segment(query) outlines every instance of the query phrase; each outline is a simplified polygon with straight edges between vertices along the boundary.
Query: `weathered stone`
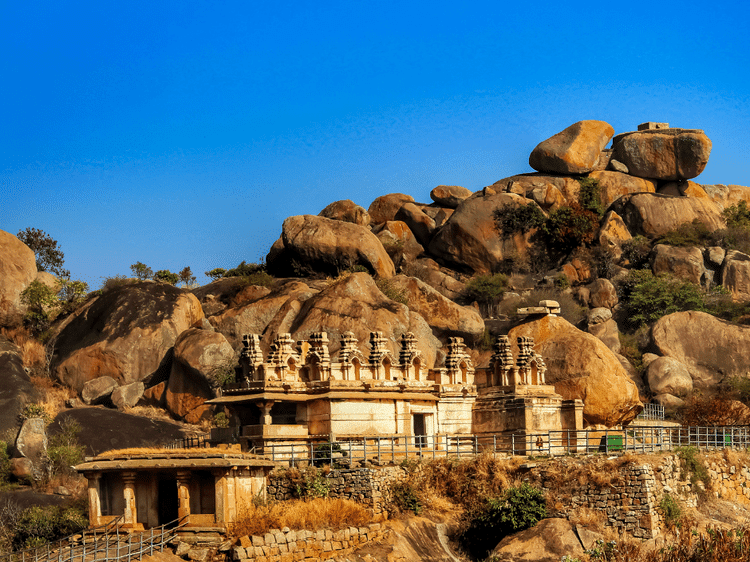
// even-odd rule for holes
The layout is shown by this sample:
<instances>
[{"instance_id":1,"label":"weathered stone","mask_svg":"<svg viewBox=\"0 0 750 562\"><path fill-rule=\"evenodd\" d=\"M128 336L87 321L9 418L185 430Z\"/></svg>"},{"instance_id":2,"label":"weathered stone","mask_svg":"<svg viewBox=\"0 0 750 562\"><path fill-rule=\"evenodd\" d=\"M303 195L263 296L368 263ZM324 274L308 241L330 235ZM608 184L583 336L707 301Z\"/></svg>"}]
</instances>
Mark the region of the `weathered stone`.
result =
<instances>
[{"instance_id":1,"label":"weathered stone","mask_svg":"<svg viewBox=\"0 0 750 562\"><path fill-rule=\"evenodd\" d=\"M419 243L410 229L404 221L387 221L377 233L378 238L393 262L397 271L399 271L409 264L414 262L424 249Z\"/></svg>"},{"instance_id":2,"label":"weathered stone","mask_svg":"<svg viewBox=\"0 0 750 562\"><path fill-rule=\"evenodd\" d=\"M141 404L148 406L163 407L165 403L165 397L167 381L163 381L153 386L145 389L144 390L141 400Z\"/></svg>"},{"instance_id":3,"label":"weathered stone","mask_svg":"<svg viewBox=\"0 0 750 562\"><path fill-rule=\"evenodd\" d=\"M558 562L566 556L584 558L584 551L571 523L567 519L555 518L548 518L541 521L533 527L506 537L500 542L490 554L489 559L499 562Z\"/></svg>"},{"instance_id":4,"label":"weathered stone","mask_svg":"<svg viewBox=\"0 0 750 562\"><path fill-rule=\"evenodd\" d=\"M298 275L304 271L336 275L357 265L365 266L371 273L387 278L395 274L393 263L377 237L369 229L354 224L312 215L289 216L283 223L282 230L283 250L269 252L266 259L268 271L273 275L282 276Z\"/></svg>"},{"instance_id":5,"label":"weathered stone","mask_svg":"<svg viewBox=\"0 0 750 562\"><path fill-rule=\"evenodd\" d=\"M378 224L394 220L395 215L403 204L409 202L414 202L413 197L404 194L396 193L380 196L373 201L368 209L371 220L371 224Z\"/></svg>"},{"instance_id":6,"label":"weathered stone","mask_svg":"<svg viewBox=\"0 0 750 562\"><path fill-rule=\"evenodd\" d=\"M730 250L726 254L722 270L722 285L730 291L734 300L741 301L745 301L750 300L750 256L741 252L734 250Z\"/></svg>"},{"instance_id":7,"label":"weathered stone","mask_svg":"<svg viewBox=\"0 0 750 562\"><path fill-rule=\"evenodd\" d=\"M621 216L631 234L641 234L651 237L662 235L676 228L685 223L690 223L696 219L705 224L709 230L717 230L725 227L725 222L721 214L721 209L709 200L700 198L678 197L670 197L657 194L644 193L624 196L612 204L612 210Z\"/></svg>"},{"instance_id":8,"label":"weathered stone","mask_svg":"<svg viewBox=\"0 0 750 562\"><path fill-rule=\"evenodd\" d=\"M680 397L683 397L693 390L693 381L687 368L679 361L671 357L660 357L650 363L647 369L646 374L650 389L653 395L665 394L669 394Z\"/></svg>"},{"instance_id":9,"label":"weathered stone","mask_svg":"<svg viewBox=\"0 0 750 562\"><path fill-rule=\"evenodd\" d=\"M750 203L750 186L730 185L716 184L714 185L701 185L701 187L712 201L722 209L738 204L742 201Z\"/></svg>"},{"instance_id":10,"label":"weathered stone","mask_svg":"<svg viewBox=\"0 0 750 562\"><path fill-rule=\"evenodd\" d=\"M349 200L341 200L332 203L325 207L319 214L319 216L335 220L352 223L364 227L368 227L370 223L370 217L368 212L362 207Z\"/></svg>"},{"instance_id":11,"label":"weathered stone","mask_svg":"<svg viewBox=\"0 0 750 562\"><path fill-rule=\"evenodd\" d=\"M633 238L621 217L613 211L609 211L605 216L597 236L599 242L601 246L610 252L614 259L619 259L622 253L621 247L622 243Z\"/></svg>"},{"instance_id":12,"label":"weathered stone","mask_svg":"<svg viewBox=\"0 0 750 562\"><path fill-rule=\"evenodd\" d=\"M421 315L427 322L437 336L443 338L454 336L462 337L470 345L483 335L485 326L481 316L475 309L458 305L419 279L402 275L392 278L391 283L398 289L405 292L408 309Z\"/></svg>"},{"instance_id":13,"label":"weathered stone","mask_svg":"<svg viewBox=\"0 0 750 562\"><path fill-rule=\"evenodd\" d=\"M690 373L695 388L704 390L736 376L745 376L750 359L750 326L736 325L719 319L707 313L695 311L686 311L667 315L658 320L652 328L652 342L661 355L671 357L685 365Z\"/></svg>"},{"instance_id":14,"label":"weathered stone","mask_svg":"<svg viewBox=\"0 0 750 562\"><path fill-rule=\"evenodd\" d=\"M666 413L673 413L684 406L685 404L684 400L673 395L669 394L661 394L654 396L653 401L663 406Z\"/></svg>"},{"instance_id":15,"label":"weathered stone","mask_svg":"<svg viewBox=\"0 0 750 562\"><path fill-rule=\"evenodd\" d=\"M44 271L39 271L36 275L35 280L50 288L56 293L59 291L60 285L56 277L52 274L48 272Z\"/></svg>"},{"instance_id":16,"label":"weathered stone","mask_svg":"<svg viewBox=\"0 0 750 562\"><path fill-rule=\"evenodd\" d=\"M445 224L435 233L428 247L429 253L441 262L452 265L460 269L472 271L476 273L488 273L495 271L504 258L509 255L525 255L529 244L530 233L525 235L502 236L495 228L494 211L502 206L513 205L536 204L514 194L502 193L486 196L479 192L464 201Z\"/></svg>"},{"instance_id":17,"label":"weathered stone","mask_svg":"<svg viewBox=\"0 0 750 562\"><path fill-rule=\"evenodd\" d=\"M520 195L535 202L543 209L549 211L578 201L580 190L580 182L575 178L567 176L553 176L536 173L520 174L499 180L492 185L493 191L497 193L505 192Z\"/></svg>"},{"instance_id":18,"label":"weathered stone","mask_svg":"<svg viewBox=\"0 0 750 562\"><path fill-rule=\"evenodd\" d=\"M587 120L577 122L539 144L532 152L529 158L529 165L534 169L541 172L568 174L580 174L589 172L595 168L601 152L612 137L614 130L612 126L602 121Z\"/></svg>"},{"instance_id":19,"label":"weathered stone","mask_svg":"<svg viewBox=\"0 0 750 562\"><path fill-rule=\"evenodd\" d=\"M271 289L254 285L247 285L246 279L241 277L229 277L215 280L208 284L191 290L199 301L206 317L219 314L231 306L240 306L259 299L269 293Z\"/></svg>"},{"instance_id":20,"label":"weathered stone","mask_svg":"<svg viewBox=\"0 0 750 562\"><path fill-rule=\"evenodd\" d=\"M723 264L726 254L725 249L719 246L714 246L706 249L704 253L707 260L710 265L715 267L719 267Z\"/></svg>"},{"instance_id":21,"label":"weathered stone","mask_svg":"<svg viewBox=\"0 0 750 562\"><path fill-rule=\"evenodd\" d=\"M467 198L472 195L472 191L460 186L449 186L441 185L434 188L430 194L431 199L439 205L453 209L457 208L460 203Z\"/></svg>"},{"instance_id":22,"label":"weathered stone","mask_svg":"<svg viewBox=\"0 0 750 562\"><path fill-rule=\"evenodd\" d=\"M40 392L31 384L29 376L24 368L21 351L15 344L0 336L0 432L15 432L18 425L18 418L26 404L41 401Z\"/></svg>"},{"instance_id":23,"label":"weathered stone","mask_svg":"<svg viewBox=\"0 0 750 562\"><path fill-rule=\"evenodd\" d=\"M409 264L404 269L405 273L413 277L417 277L435 289L444 296L452 300L456 300L465 288L465 284L458 280L450 274L453 271L447 268L443 268L433 260L429 258L421 258Z\"/></svg>"},{"instance_id":24,"label":"weathered stone","mask_svg":"<svg viewBox=\"0 0 750 562\"><path fill-rule=\"evenodd\" d=\"M561 317L550 315L521 324L511 329L508 335L513 342L520 336L533 336L536 350L543 358L548 368L546 378L548 384L554 384L556 392L568 399L578 398L584 401L584 420L588 425L601 424L609 427L632 420L642 409L637 389L615 355L604 343L594 336L581 331Z\"/></svg>"},{"instance_id":25,"label":"weathered stone","mask_svg":"<svg viewBox=\"0 0 750 562\"><path fill-rule=\"evenodd\" d=\"M656 275L667 274L671 276L687 280L696 284L703 284L706 270L704 264L703 255L700 249L695 247L679 247L662 244L657 244L652 251L652 272Z\"/></svg>"},{"instance_id":26,"label":"weathered stone","mask_svg":"<svg viewBox=\"0 0 750 562\"><path fill-rule=\"evenodd\" d=\"M18 321L27 308L21 303L20 295L36 277L37 273L35 253L15 236L7 232L0 230L0 281L0 324L10 321Z\"/></svg>"},{"instance_id":27,"label":"weathered stone","mask_svg":"<svg viewBox=\"0 0 750 562\"><path fill-rule=\"evenodd\" d=\"M194 295L166 283L139 282L110 289L88 301L65 321L57 337L51 370L57 379L80 392L85 382L103 376L112 376L120 385L142 380L165 378L169 370L170 352L178 335L187 328L201 321L204 317L199 301Z\"/></svg>"},{"instance_id":28,"label":"weathered stone","mask_svg":"<svg viewBox=\"0 0 750 562\"><path fill-rule=\"evenodd\" d=\"M627 166L621 162L611 157L610 153L610 159L608 164L608 168L612 171L628 174L629 170Z\"/></svg>"},{"instance_id":29,"label":"weathered stone","mask_svg":"<svg viewBox=\"0 0 750 562\"><path fill-rule=\"evenodd\" d=\"M616 200L625 195L636 193L654 193L656 190L656 182L636 177L616 171L592 171L588 177L596 180L599 185L600 200L604 208L608 207Z\"/></svg>"},{"instance_id":30,"label":"weathered stone","mask_svg":"<svg viewBox=\"0 0 750 562\"><path fill-rule=\"evenodd\" d=\"M619 330L617 324L614 319L611 318L603 322L588 325L588 332L603 342L613 353L617 354L620 352L621 346L619 339Z\"/></svg>"},{"instance_id":31,"label":"weathered stone","mask_svg":"<svg viewBox=\"0 0 750 562\"><path fill-rule=\"evenodd\" d=\"M23 423L16 439L15 447L19 454L28 459L32 462L35 480L41 477L44 463L46 459L47 445L47 437L45 420L39 417L26 419Z\"/></svg>"},{"instance_id":32,"label":"weathered stone","mask_svg":"<svg viewBox=\"0 0 750 562\"><path fill-rule=\"evenodd\" d=\"M411 230L419 243L426 248L436 228L435 221L425 213L416 205L412 203L404 203L395 216L395 220L404 222Z\"/></svg>"},{"instance_id":33,"label":"weathered stone","mask_svg":"<svg viewBox=\"0 0 750 562\"><path fill-rule=\"evenodd\" d=\"M587 319L589 325L593 325L600 324L609 320L612 318L612 311L608 308L602 307L598 307L593 309L588 312Z\"/></svg>"},{"instance_id":34,"label":"weathered stone","mask_svg":"<svg viewBox=\"0 0 750 562\"><path fill-rule=\"evenodd\" d=\"M101 376L101 377L87 381L83 385L81 393L81 397L85 403L90 405L95 404L101 404L109 401L111 395L118 386L117 382L110 376Z\"/></svg>"},{"instance_id":35,"label":"weathered stone","mask_svg":"<svg viewBox=\"0 0 750 562\"><path fill-rule=\"evenodd\" d=\"M602 307L611 309L615 307L619 301L616 290L612 282L607 279L599 278L588 285L589 293L589 298L588 305L593 308L598 308Z\"/></svg>"},{"instance_id":36,"label":"weathered stone","mask_svg":"<svg viewBox=\"0 0 750 562\"><path fill-rule=\"evenodd\" d=\"M144 383L141 381L132 383L115 388L111 394L111 400L114 406L119 409L125 409L135 407L144 394Z\"/></svg>"},{"instance_id":37,"label":"weathered stone","mask_svg":"<svg viewBox=\"0 0 750 562\"><path fill-rule=\"evenodd\" d=\"M23 457L15 458L10 460L10 470L12 475L18 480L29 480L34 478L34 465L30 459Z\"/></svg>"},{"instance_id":38,"label":"weathered stone","mask_svg":"<svg viewBox=\"0 0 750 562\"><path fill-rule=\"evenodd\" d=\"M168 411L172 414L191 423L196 423L210 414L210 407L203 403L216 395L215 389L219 384L221 377L233 373L236 362L233 349L221 333L191 328L182 333L176 340L174 350L174 358L165 397Z\"/></svg>"},{"instance_id":39,"label":"weathered stone","mask_svg":"<svg viewBox=\"0 0 750 562\"><path fill-rule=\"evenodd\" d=\"M683 129L660 129L625 133L616 136L613 141L613 158L625 164L628 168L628 173L635 176L665 180L678 180L694 178L702 172L708 161L712 147L711 142L703 131Z\"/></svg>"}]
</instances>

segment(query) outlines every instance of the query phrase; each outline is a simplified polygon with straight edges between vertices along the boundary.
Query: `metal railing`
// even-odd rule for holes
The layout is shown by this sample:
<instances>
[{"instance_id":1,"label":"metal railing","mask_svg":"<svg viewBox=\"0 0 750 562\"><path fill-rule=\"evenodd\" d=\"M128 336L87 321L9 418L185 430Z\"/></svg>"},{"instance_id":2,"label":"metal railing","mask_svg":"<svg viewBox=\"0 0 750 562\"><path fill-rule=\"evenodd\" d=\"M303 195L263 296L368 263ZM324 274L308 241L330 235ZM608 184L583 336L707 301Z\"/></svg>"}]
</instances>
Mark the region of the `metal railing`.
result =
<instances>
[{"instance_id":1,"label":"metal railing","mask_svg":"<svg viewBox=\"0 0 750 562\"><path fill-rule=\"evenodd\" d=\"M644 408L641 412L635 419L640 420L664 420L665 415L664 412L664 406L660 404L654 403L644 403Z\"/></svg>"},{"instance_id":2,"label":"metal railing","mask_svg":"<svg viewBox=\"0 0 750 562\"><path fill-rule=\"evenodd\" d=\"M107 524L36 548L8 553L0 556L0 562L128 562L134 559L141 560L143 556L163 551L165 545L174 537L177 530L186 525L185 517L145 531L128 533L121 530L120 524L122 516Z\"/></svg>"},{"instance_id":3,"label":"metal railing","mask_svg":"<svg viewBox=\"0 0 750 562\"><path fill-rule=\"evenodd\" d=\"M750 426L704 427L636 427L619 430L569 430L484 436L470 435L454 435L351 437L332 442L264 443L262 454L269 460L288 463L309 462L320 465L327 464L347 466L363 460L378 464L397 463L405 460L471 456L481 453L520 455L550 455L668 451L680 447L693 446L703 449L750 448Z\"/></svg>"},{"instance_id":4,"label":"metal railing","mask_svg":"<svg viewBox=\"0 0 750 562\"><path fill-rule=\"evenodd\" d=\"M178 439L164 444L163 447L167 449L176 449L199 448L207 448L212 446L209 434L191 436Z\"/></svg>"}]
</instances>

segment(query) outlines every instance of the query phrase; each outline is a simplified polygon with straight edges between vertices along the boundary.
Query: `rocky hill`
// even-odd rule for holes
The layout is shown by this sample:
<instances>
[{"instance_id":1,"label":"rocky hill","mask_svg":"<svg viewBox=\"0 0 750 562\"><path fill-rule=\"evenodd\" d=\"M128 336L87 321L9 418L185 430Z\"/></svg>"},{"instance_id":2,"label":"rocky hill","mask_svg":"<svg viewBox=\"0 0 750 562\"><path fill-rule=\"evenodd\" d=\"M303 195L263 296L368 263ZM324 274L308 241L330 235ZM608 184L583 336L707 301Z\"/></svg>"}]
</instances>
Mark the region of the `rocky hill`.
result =
<instances>
[{"instance_id":1,"label":"rocky hill","mask_svg":"<svg viewBox=\"0 0 750 562\"><path fill-rule=\"evenodd\" d=\"M529 162L534 171L501 179L474 193L461 186L438 186L429 193L431 204L397 193L380 195L366 209L348 200L333 202L317 214L288 217L266 258L265 272L220 278L207 285L189 290L151 281L123 280L89 294L78 307L59 316L48 335L47 355L32 357L19 330L28 309L20 297L33 281L49 276L36 270L33 252L13 235L0 231L0 322L6 327L0 342L1 399L7 403L0 416L0 430L14 430L23 405L39 401L39 390L29 382L30 369L45 371L85 404L103 404L125 411L139 404L162 408L175 420L197 424L215 414L204 402L215 396L218 384L234 370L243 334L260 333L265 354L277 333L290 333L295 340L307 339L313 331L327 330L333 355L344 332L351 331L362 343L373 330L382 331L394 350L401 334L412 331L429 367L441 365L445 357L442 347L449 337L460 336L473 348L474 363L486 362L492 336L501 333L533 335L549 367L547 378L565 398L583 398L588 425L611 426L631 420L639 401L657 401L674 410L694 391L717 392L746 378L750 367L750 328L742 324L745 303L750 300L750 214L744 204L750 200L750 188L737 185L702 185L691 181L706 167L712 143L701 130L672 128L660 123L646 123L637 131L618 134L604 121L580 121L541 143L530 153ZM547 297L562 302L563 318L529 321L515 315L516 308Z\"/></svg>"}]
</instances>

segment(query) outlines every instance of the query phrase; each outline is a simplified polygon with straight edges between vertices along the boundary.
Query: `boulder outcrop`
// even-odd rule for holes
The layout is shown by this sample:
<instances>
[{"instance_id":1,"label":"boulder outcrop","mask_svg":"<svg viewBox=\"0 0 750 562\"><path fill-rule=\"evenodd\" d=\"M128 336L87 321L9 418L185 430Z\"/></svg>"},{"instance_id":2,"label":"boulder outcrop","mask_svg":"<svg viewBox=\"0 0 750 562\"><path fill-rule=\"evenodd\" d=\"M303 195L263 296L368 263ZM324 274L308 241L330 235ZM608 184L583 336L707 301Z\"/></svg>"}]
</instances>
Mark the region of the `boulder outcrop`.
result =
<instances>
[{"instance_id":1,"label":"boulder outcrop","mask_svg":"<svg viewBox=\"0 0 750 562\"><path fill-rule=\"evenodd\" d=\"M48 440L47 436L45 419L35 417L24 420L15 442L15 448L20 455L30 460L33 466L33 474L35 479L39 480L43 475L44 466L46 458Z\"/></svg>"},{"instance_id":2,"label":"boulder outcrop","mask_svg":"<svg viewBox=\"0 0 750 562\"><path fill-rule=\"evenodd\" d=\"M708 197L722 209L739 204L740 200L750 203L750 186L730 185L716 184L714 185L701 185Z\"/></svg>"},{"instance_id":3,"label":"boulder outcrop","mask_svg":"<svg viewBox=\"0 0 750 562\"><path fill-rule=\"evenodd\" d=\"M662 356L671 357L686 366L693 380L694 387L701 390L708 389L735 376L746 376L750 359L750 326L735 325L703 312L687 311L667 315L658 320L652 328L652 341Z\"/></svg>"},{"instance_id":4,"label":"boulder outcrop","mask_svg":"<svg viewBox=\"0 0 750 562\"><path fill-rule=\"evenodd\" d=\"M671 197L657 194L643 193L623 196L610 206L624 221L631 235L640 234L651 237L662 235L685 223L690 223L696 219L703 223L711 230L725 228L725 222L719 207L709 200L700 198L680 197Z\"/></svg>"},{"instance_id":5,"label":"boulder outcrop","mask_svg":"<svg viewBox=\"0 0 750 562\"><path fill-rule=\"evenodd\" d=\"M494 192L499 193L505 192L520 195L535 202L544 210L553 210L559 207L578 201L580 189L580 182L575 178L567 176L551 176L547 174L533 173L512 176L497 181L491 187Z\"/></svg>"},{"instance_id":6,"label":"boulder outcrop","mask_svg":"<svg viewBox=\"0 0 750 562\"><path fill-rule=\"evenodd\" d=\"M380 224L385 222L394 220L396 214L402 205L409 202L413 203L415 199L411 196L399 193L393 193L378 197L372 202L368 210L372 224Z\"/></svg>"},{"instance_id":7,"label":"boulder outcrop","mask_svg":"<svg viewBox=\"0 0 750 562\"><path fill-rule=\"evenodd\" d=\"M20 350L15 344L0 336L0 432L14 432L18 425L18 418L26 404L39 401L41 397L39 391L31 384L30 379L24 368Z\"/></svg>"},{"instance_id":8,"label":"boulder outcrop","mask_svg":"<svg viewBox=\"0 0 750 562\"><path fill-rule=\"evenodd\" d=\"M573 124L562 131L540 143L532 152L529 158L529 164L533 169L542 172L565 174L580 174L590 172L596 167L600 154L614 134L614 128L604 121L584 120Z\"/></svg>"},{"instance_id":9,"label":"boulder outcrop","mask_svg":"<svg viewBox=\"0 0 750 562\"><path fill-rule=\"evenodd\" d=\"M89 405L102 404L109 401L111 394L118 386L117 382L110 376L101 376L94 379L89 380L84 383L81 392L81 397L84 402Z\"/></svg>"},{"instance_id":10,"label":"boulder outcrop","mask_svg":"<svg viewBox=\"0 0 750 562\"><path fill-rule=\"evenodd\" d=\"M647 369L646 375L651 392L655 395L664 394L669 394L679 397L684 397L693 390L693 381L686 366L679 361L671 357L660 357L650 363Z\"/></svg>"},{"instance_id":11,"label":"boulder outcrop","mask_svg":"<svg viewBox=\"0 0 750 562\"><path fill-rule=\"evenodd\" d=\"M168 375L171 350L178 335L191 326L202 321L204 317L200 304L194 295L166 283L136 282L111 289L91 299L70 317L55 338L55 350L51 370L55 378L80 392L85 382L103 376L110 376L121 385Z\"/></svg>"},{"instance_id":12,"label":"boulder outcrop","mask_svg":"<svg viewBox=\"0 0 750 562\"><path fill-rule=\"evenodd\" d=\"M699 248L693 247L678 247L661 244L657 244L652 251L652 271L655 275L666 274L686 280L696 284L703 284L706 271L704 263L703 254Z\"/></svg>"},{"instance_id":13,"label":"boulder outcrop","mask_svg":"<svg viewBox=\"0 0 750 562\"><path fill-rule=\"evenodd\" d=\"M404 221L388 221L378 230L376 235L392 260L397 271L399 271L409 264L414 262L420 254L424 253L424 248L419 243L410 229Z\"/></svg>"},{"instance_id":14,"label":"boulder outcrop","mask_svg":"<svg viewBox=\"0 0 750 562\"><path fill-rule=\"evenodd\" d=\"M404 222L410 228L417 240L423 247L427 246L436 228L436 222L419 207L413 203L404 203L395 215L395 220Z\"/></svg>"},{"instance_id":15,"label":"boulder outcrop","mask_svg":"<svg viewBox=\"0 0 750 562\"><path fill-rule=\"evenodd\" d=\"M440 206L447 207L453 209L457 208L460 203L472 195L472 191L460 186L449 186L441 185L434 188L430 194L431 199Z\"/></svg>"},{"instance_id":16,"label":"boulder outcrop","mask_svg":"<svg viewBox=\"0 0 750 562\"><path fill-rule=\"evenodd\" d=\"M722 285L731 292L733 300L744 301L750 300L750 256L744 253L735 250L731 250L726 253L722 269Z\"/></svg>"},{"instance_id":17,"label":"boulder outcrop","mask_svg":"<svg viewBox=\"0 0 750 562\"><path fill-rule=\"evenodd\" d=\"M25 307L21 302L20 295L36 277L37 273L35 253L15 236L7 232L0 230L0 324L17 320L25 311Z\"/></svg>"},{"instance_id":18,"label":"boulder outcrop","mask_svg":"<svg viewBox=\"0 0 750 562\"><path fill-rule=\"evenodd\" d=\"M370 223L370 217L368 212L362 207L349 200L341 200L332 203L325 207L319 214L319 216L335 220L352 223L364 227L368 227Z\"/></svg>"},{"instance_id":19,"label":"boulder outcrop","mask_svg":"<svg viewBox=\"0 0 750 562\"><path fill-rule=\"evenodd\" d=\"M421 258L409 264L404 268L407 274L420 279L435 289L444 296L452 300L456 300L465 289L465 284L451 275L451 270L442 267L436 262L429 258Z\"/></svg>"},{"instance_id":20,"label":"boulder outcrop","mask_svg":"<svg viewBox=\"0 0 750 562\"><path fill-rule=\"evenodd\" d=\"M523 323L510 330L509 337L513 343L520 336L534 337L536 351L542 356L548 368L546 378L548 384L553 384L557 392L567 399L581 399L584 403L583 417L586 424L612 426L629 422L642 410L637 387L632 381L614 353L599 339L576 328L565 319L554 315L549 315Z\"/></svg>"},{"instance_id":21,"label":"boulder outcrop","mask_svg":"<svg viewBox=\"0 0 750 562\"><path fill-rule=\"evenodd\" d=\"M599 185L600 200L604 208L608 208L611 204L622 196L637 193L656 193L656 182L615 171L592 171L588 177L596 180Z\"/></svg>"},{"instance_id":22,"label":"boulder outcrop","mask_svg":"<svg viewBox=\"0 0 750 562\"><path fill-rule=\"evenodd\" d=\"M115 388L110 396L113 405L120 410L124 410L135 407L144 395L144 383L140 381Z\"/></svg>"},{"instance_id":23,"label":"boulder outcrop","mask_svg":"<svg viewBox=\"0 0 750 562\"><path fill-rule=\"evenodd\" d=\"M627 166L629 174L645 178L664 180L682 180L694 178L703 171L708 161L712 146L711 142L702 130L696 130L672 128L673 129L655 129L624 133L616 136L613 141L613 158Z\"/></svg>"},{"instance_id":24,"label":"boulder outcrop","mask_svg":"<svg viewBox=\"0 0 750 562\"><path fill-rule=\"evenodd\" d=\"M515 205L536 204L516 194L504 193L486 194L478 192L463 202L448 220L434 235L428 247L428 252L440 262L451 265L457 268L483 274L495 271L506 255L524 255L529 245L530 234L522 235L503 236L495 229L494 211L502 206Z\"/></svg>"},{"instance_id":25,"label":"boulder outcrop","mask_svg":"<svg viewBox=\"0 0 750 562\"><path fill-rule=\"evenodd\" d=\"M354 224L312 215L299 215L286 218L282 226L281 247L277 246L270 251L266 259L268 271L273 275L282 276L298 275L302 272L336 275L357 265L364 266L372 273L380 277L388 278L396 274L393 263L377 237L367 228Z\"/></svg>"},{"instance_id":26,"label":"boulder outcrop","mask_svg":"<svg viewBox=\"0 0 750 562\"><path fill-rule=\"evenodd\" d=\"M567 556L581 559L584 555L584 550L571 522L566 519L558 518L548 518L541 521L532 527L504 538L491 553L488 559L499 562L559 562Z\"/></svg>"}]
</instances>

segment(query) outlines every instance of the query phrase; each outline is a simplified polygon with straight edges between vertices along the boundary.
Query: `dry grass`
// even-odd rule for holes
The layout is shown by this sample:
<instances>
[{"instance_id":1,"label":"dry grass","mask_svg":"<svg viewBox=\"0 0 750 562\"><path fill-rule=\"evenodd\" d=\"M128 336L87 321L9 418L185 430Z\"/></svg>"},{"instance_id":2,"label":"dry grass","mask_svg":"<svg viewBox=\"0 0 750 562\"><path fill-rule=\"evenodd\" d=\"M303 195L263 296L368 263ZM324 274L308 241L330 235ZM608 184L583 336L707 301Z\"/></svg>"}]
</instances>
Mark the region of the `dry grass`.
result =
<instances>
[{"instance_id":1,"label":"dry grass","mask_svg":"<svg viewBox=\"0 0 750 562\"><path fill-rule=\"evenodd\" d=\"M152 406L135 406L135 407L126 409L125 412L126 413L153 420L170 422L174 424L175 420L163 409Z\"/></svg>"},{"instance_id":2,"label":"dry grass","mask_svg":"<svg viewBox=\"0 0 750 562\"><path fill-rule=\"evenodd\" d=\"M265 505L249 505L239 514L237 521L230 530L229 534L234 538L238 538L242 536L261 535L272 529L280 529L287 527L293 530L311 530L326 529L337 530L353 526L360 526L368 524L371 520L371 515L363 506L350 500L340 499L317 498L308 501L300 500L293 500L272 503Z\"/></svg>"},{"instance_id":3,"label":"dry grass","mask_svg":"<svg viewBox=\"0 0 750 562\"><path fill-rule=\"evenodd\" d=\"M160 447L134 447L128 448L111 450L99 455L106 457L111 456L134 455L168 455L194 456L220 454L231 454L233 453L240 454L240 451L224 448L213 447L205 448L176 448L172 449Z\"/></svg>"},{"instance_id":4,"label":"dry grass","mask_svg":"<svg viewBox=\"0 0 750 562\"><path fill-rule=\"evenodd\" d=\"M0 333L11 342L18 346L21 352L22 361L24 366L37 373L45 373L48 365L48 358L45 346L33 337L26 327L16 327L14 328L4 328L0 329Z\"/></svg>"},{"instance_id":5,"label":"dry grass","mask_svg":"<svg viewBox=\"0 0 750 562\"><path fill-rule=\"evenodd\" d=\"M67 400L76 396L75 391L67 387L63 386L46 376L31 376L30 381L35 388L40 392L41 396L40 404L52 420L62 411L66 408L65 404Z\"/></svg>"}]
</instances>

